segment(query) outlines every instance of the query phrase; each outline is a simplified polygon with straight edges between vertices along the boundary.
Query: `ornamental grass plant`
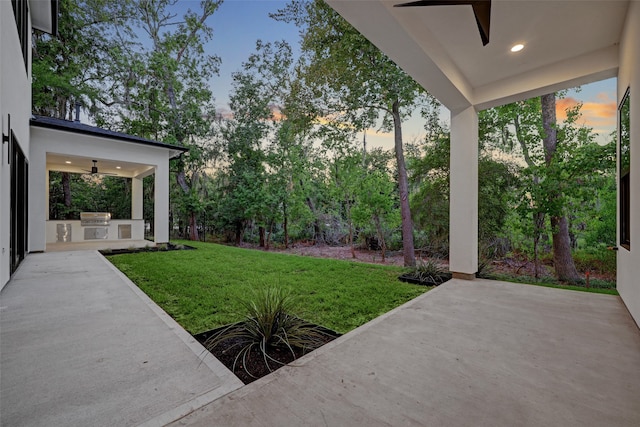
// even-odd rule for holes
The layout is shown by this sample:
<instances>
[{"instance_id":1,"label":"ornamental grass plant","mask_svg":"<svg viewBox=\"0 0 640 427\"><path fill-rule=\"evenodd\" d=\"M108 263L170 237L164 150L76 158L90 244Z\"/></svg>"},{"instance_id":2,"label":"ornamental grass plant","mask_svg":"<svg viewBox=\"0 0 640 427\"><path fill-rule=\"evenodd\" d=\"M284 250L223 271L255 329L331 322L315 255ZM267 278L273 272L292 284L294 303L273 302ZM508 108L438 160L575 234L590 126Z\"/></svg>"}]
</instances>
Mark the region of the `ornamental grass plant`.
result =
<instances>
[{"instance_id":1,"label":"ornamental grass plant","mask_svg":"<svg viewBox=\"0 0 640 427\"><path fill-rule=\"evenodd\" d=\"M294 315L295 301L290 291L272 286L266 286L255 291L252 299L241 302L245 309L244 320L223 328L207 339L204 344L207 349L212 352L219 346L229 343L225 351L236 354L233 364L232 371L236 371L236 367L239 363L248 375L255 378L249 367L248 359L252 352L258 351L269 372L284 364L269 355L270 350L278 347L287 350L295 360L298 349L304 354L321 346L330 338L327 333L316 325L309 323Z\"/></svg>"}]
</instances>

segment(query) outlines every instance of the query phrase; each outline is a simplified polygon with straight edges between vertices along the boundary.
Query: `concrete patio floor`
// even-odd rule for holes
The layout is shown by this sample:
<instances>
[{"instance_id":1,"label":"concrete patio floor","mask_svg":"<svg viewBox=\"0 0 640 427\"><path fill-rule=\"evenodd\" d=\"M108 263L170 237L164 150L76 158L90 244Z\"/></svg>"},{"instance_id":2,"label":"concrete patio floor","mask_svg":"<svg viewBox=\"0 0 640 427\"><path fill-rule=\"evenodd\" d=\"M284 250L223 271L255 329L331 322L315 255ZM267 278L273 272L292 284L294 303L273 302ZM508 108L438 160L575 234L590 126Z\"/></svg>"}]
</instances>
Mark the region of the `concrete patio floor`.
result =
<instances>
[{"instance_id":1,"label":"concrete patio floor","mask_svg":"<svg viewBox=\"0 0 640 427\"><path fill-rule=\"evenodd\" d=\"M35 253L28 257L0 294L0 426L96 426L163 425L241 386L241 382L221 364L123 275L95 251Z\"/></svg>"},{"instance_id":2,"label":"concrete patio floor","mask_svg":"<svg viewBox=\"0 0 640 427\"><path fill-rule=\"evenodd\" d=\"M74 242L64 242L46 243L46 253L53 252L84 251L103 250L108 250L151 247L155 247L156 246L155 242L147 240L98 240L94 241Z\"/></svg>"},{"instance_id":3,"label":"concrete patio floor","mask_svg":"<svg viewBox=\"0 0 640 427\"><path fill-rule=\"evenodd\" d=\"M88 251L31 254L0 295L0 425L58 426L144 425L249 426L632 426L640 426L640 332L618 297L483 280L451 281L378 318L267 377L244 386L125 277L97 253Z\"/></svg>"},{"instance_id":4,"label":"concrete patio floor","mask_svg":"<svg viewBox=\"0 0 640 427\"><path fill-rule=\"evenodd\" d=\"M618 297L483 280L466 281L452 280L444 285L365 325L278 371L205 406L172 425L209 426L514 426L640 426L640 332Z\"/></svg>"}]
</instances>

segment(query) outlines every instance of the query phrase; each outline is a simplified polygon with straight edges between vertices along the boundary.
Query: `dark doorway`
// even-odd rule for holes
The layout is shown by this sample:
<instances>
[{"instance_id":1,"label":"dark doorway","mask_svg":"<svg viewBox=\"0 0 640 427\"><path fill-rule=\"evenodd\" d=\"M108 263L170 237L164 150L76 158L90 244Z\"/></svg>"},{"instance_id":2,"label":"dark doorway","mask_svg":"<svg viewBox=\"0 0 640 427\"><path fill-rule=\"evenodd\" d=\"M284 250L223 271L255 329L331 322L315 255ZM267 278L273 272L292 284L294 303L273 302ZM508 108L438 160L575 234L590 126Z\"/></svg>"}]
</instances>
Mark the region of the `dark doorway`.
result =
<instances>
[{"instance_id":1,"label":"dark doorway","mask_svg":"<svg viewBox=\"0 0 640 427\"><path fill-rule=\"evenodd\" d=\"M12 131L10 145L11 152L9 157L11 164L10 170L11 178L11 210L10 249L10 271L12 275L26 256L28 245L28 221L27 217L28 209L28 163L26 158L19 145Z\"/></svg>"}]
</instances>

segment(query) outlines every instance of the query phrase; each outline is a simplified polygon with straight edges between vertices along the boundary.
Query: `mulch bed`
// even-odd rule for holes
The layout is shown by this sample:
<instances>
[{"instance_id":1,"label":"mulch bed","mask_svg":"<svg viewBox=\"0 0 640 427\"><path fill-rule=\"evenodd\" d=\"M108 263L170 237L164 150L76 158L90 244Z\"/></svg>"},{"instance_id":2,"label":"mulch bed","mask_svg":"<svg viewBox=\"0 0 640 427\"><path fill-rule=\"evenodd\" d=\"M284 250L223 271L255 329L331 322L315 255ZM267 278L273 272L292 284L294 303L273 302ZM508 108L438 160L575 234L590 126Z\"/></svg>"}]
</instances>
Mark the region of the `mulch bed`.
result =
<instances>
[{"instance_id":1,"label":"mulch bed","mask_svg":"<svg viewBox=\"0 0 640 427\"><path fill-rule=\"evenodd\" d=\"M123 254L127 254L149 252L163 252L181 250L194 250L198 248L186 245L176 245L171 243L167 243L166 245L151 247L130 248L120 249L113 249L99 250L100 254L107 256Z\"/></svg>"},{"instance_id":2,"label":"mulch bed","mask_svg":"<svg viewBox=\"0 0 640 427\"><path fill-rule=\"evenodd\" d=\"M451 279L451 274L447 274L439 276L436 276L436 280L423 280L417 277L412 273L406 273L399 276L398 279L403 282L414 284L422 286L438 286L447 281Z\"/></svg>"},{"instance_id":3,"label":"mulch bed","mask_svg":"<svg viewBox=\"0 0 640 427\"><path fill-rule=\"evenodd\" d=\"M211 353L240 379L244 384L248 384L256 380L265 376L300 357L311 352L308 349L305 354L301 348L294 348L294 355L288 348L272 347L267 350L267 354L278 362L269 361L269 366L267 366L261 353L257 348L252 349L245 361L239 360L236 364L234 371L233 367L235 359L241 347L239 344L239 339L229 339L219 344ZM220 328L194 335L194 336L203 346L207 339L222 328ZM324 337L324 344L332 341L341 335L338 333L322 327L318 327L327 334Z\"/></svg>"}]
</instances>

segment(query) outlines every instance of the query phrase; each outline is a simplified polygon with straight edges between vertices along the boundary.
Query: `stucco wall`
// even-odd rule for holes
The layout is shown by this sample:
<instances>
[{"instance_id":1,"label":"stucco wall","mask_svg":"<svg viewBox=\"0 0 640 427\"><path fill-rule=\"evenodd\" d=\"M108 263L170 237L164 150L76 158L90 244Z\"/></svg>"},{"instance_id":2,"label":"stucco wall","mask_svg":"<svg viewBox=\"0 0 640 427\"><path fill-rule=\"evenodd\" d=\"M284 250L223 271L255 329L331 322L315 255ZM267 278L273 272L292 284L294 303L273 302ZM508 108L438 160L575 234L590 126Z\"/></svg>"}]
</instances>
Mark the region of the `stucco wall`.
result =
<instances>
[{"instance_id":1,"label":"stucco wall","mask_svg":"<svg viewBox=\"0 0 640 427\"><path fill-rule=\"evenodd\" d=\"M3 135L8 135L9 131L8 122L8 115L11 115L11 127L25 155L29 160L29 120L31 112L31 90L30 79L23 60L11 2L7 1L0 1L0 115ZM0 289L8 282L10 273L10 166L8 162L8 144L3 142L0 159Z\"/></svg>"},{"instance_id":2,"label":"stucco wall","mask_svg":"<svg viewBox=\"0 0 640 427\"><path fill-rule=\"evenodd\" d=\"M630 86L631 101L630 105L631 163L630 183L631 195L631 216L630 229L631 251L619 246L618 257L618 276L617 285L620 295L636 322L640 326L640 24L640 2L634 1L630 3L625 27L620 47L620 63L617 92L619 101Z\"/></svg>"},{"instance_id":3,"label":"stucco wall","mask_svg":"<svg viewBox=\"0 0 640 427\"><path fill-rule=\"evenodd\" d=\"M155 189L156 193L155 202L156 242L168 242L168 217L169 207L168 180L169 150L162 148L50 129L31 126L31 156L29 186L29 225L30 251L44 251L46 247L46 224L48 208L47 194L48 190L48 172L46 162L47 153L64 154L89 158L106 159L152 166L155 168ZM147 169L141 168L141 173Z\"/></svg>"}]
</instances>

